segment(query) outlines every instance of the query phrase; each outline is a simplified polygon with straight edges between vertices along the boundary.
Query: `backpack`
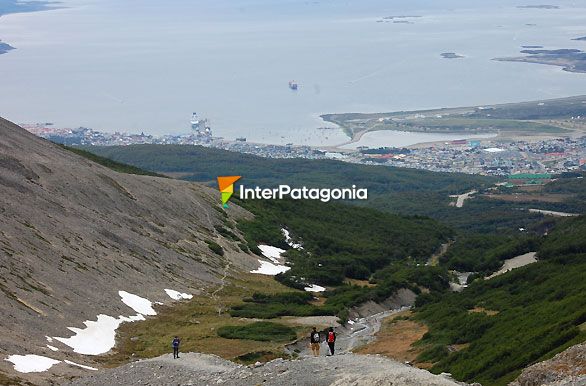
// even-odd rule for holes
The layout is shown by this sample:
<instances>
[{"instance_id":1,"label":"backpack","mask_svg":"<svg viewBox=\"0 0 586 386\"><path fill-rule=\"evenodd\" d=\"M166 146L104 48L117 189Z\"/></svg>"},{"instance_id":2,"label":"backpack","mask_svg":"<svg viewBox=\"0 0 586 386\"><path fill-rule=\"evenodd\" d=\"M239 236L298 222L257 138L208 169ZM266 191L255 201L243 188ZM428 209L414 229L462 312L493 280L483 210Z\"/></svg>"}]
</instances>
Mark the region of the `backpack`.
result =
<instances>
[{"instance_id":1,"label":"backpack","mask_svg":"<svg viewBox=\"0 0 586 386\"><path fill-rule=\"evenodd\" d=\"M179 345L179 341L180 343L179 339L174 339L172 342L173 347L178 347Z\"/></svg>"},{"instance_id":2,"label":"backpack","mask_svg":"<svg viewBox=\"0 0 586 386\"><path fill-rule=\"evenodd\" d=\"M328 343L332 343L335 342L335 333L333 331L329 331L331 332L328 332L328 337L327 339Z\"/></svg>"},{"instance_id":3,"label":"backpack","mask_svg":"<svg viewBox=\"0 0 586 386\"><path fill-rule=\"evenodd\" d=\"M320 337L318 332L317 332L313 334L313 339L315 343L316 341L316 343L320 341Z\"/></svg>"}]
</instances>

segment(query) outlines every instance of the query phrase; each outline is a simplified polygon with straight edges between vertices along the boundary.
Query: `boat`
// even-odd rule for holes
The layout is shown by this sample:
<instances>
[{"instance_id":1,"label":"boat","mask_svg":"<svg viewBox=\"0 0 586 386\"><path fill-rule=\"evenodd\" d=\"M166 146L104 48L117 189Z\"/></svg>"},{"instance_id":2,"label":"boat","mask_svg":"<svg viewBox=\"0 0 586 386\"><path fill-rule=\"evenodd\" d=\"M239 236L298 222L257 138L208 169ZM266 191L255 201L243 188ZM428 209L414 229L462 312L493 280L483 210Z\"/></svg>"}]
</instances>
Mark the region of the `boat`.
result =
<instances>
[{"instance_id":1,"label":"boat","mask_svg":"<svg viewBox=\"0 0 586 386\"><path fill-rule=\"evenodd\" d=\"M198 139L208 141L212 138L212 130L208 123L209 123L207 119L203 119L199 118L196 112L193 112L190 122L192 131L193 133Z\"/></svg>"},{"instance_id":2,"label":"boat","mask_svg":"<svg viewBox=\"0 0 586 386\"><path fill-rule=\"evenodd\" d=\"M289 81L288 85L291 90L297 90L298 88L298 84L293 80L291 81Z\"/></svg>"}]
</instances>

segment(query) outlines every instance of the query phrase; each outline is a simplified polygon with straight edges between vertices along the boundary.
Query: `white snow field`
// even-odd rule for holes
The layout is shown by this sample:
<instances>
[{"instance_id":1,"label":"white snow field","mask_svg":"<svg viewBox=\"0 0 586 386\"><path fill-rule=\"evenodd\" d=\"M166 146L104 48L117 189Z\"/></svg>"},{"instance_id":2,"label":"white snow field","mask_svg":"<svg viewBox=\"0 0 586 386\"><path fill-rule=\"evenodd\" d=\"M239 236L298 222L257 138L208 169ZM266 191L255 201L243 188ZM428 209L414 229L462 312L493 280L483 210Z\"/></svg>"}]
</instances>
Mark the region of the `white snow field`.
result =
<instances>
[{"instance_id":1,"label":"white snow field","mask_svg":"<svg viewBox=\"0 0 586 386\"><path fill-rule=\"evenodd\" d=\"M273 246L265 245L257 245L264 257L265 257L271 261L258 260L261 265L258 269L251 271L251 273L269 275L273 276L287 271L291 268L282 264L284 258L280 255L286 251L284 250Z\"/></svg>"},{"instance_id":2,"label":"white snow field","mask_svg":"<svg viewBox=\"0 0 586 386\"><path fill-rule=\"evenodd\" d=\"M74 352L86 355L98 355L106 353L114 347L117 328L124 322L132 322L145 320L145 316L156 315L152 302L147 299L125 291L118 292L122 302L134 310L137 315L113 317L103 314L98 315L95 321L89 320L84 322L85 328L67 327L75 334L70 337L46 337L48 342L51 343L56 340L72 348ZM11 355L6 360L12 362L16 371L23 372L38 372L45 371L60 361L45 357L31 354L32 355ZM164 289L168 296L173 300L192 299L193 295L169 289ZM92 367L65 360L67 364L90 370L98 370ZM48 348L53 351L60 351L57 347L47 344Z\"/></svg>"},{"instance_id":3,"label":"white snow field","mask_svg":"<svg viewBox=\"0 0 586 386\"><path fill-rule=\"evenodd\" d=\"M164 290L171 299L176 300L183 300L192 299L193 295L185 293L182 293L175 290L169 289L164 289Z\"/></svg>"},{"instance_id":4,"label":"white snow field","mask_svg":"<svg viewBox=\"0 0 586 386\"><path fill-rule=\"evenodd\" d=\"M287 229L283 228L281 230L285 238L286 243L291 247L295 249L303 249L302 244L293 242L292 238L290 237L290 233Z\"/></svg>"},{"instance_id":5,"label":"white snow field","mask_svg":"<svg viewBox=\"0 0 586 386\"><path fill-rule=\"evenodd\" d=\"M116 330L122 322L128 322L144 320L144 316L140 314L128 317L120 316L118 319L107 315L99 314L96 321L84 321L86 328L67 327L75 334L69 338L57 337L53 338L72 348L74 352L87 355L98 355L108 352L115 344Z\"/></svg>"},{"instance_id":6,"label":"white snow field","mask_svg":"<svg viewBox=\"0 0 586 386\"><path fill-rule=\"evenodd\" d=\"M74 361L65 360L64 362L71 365L85 369L90 370L97 371L98 369L96 368L84 365L73 362Z\"/></svg>"},{"instance_id":7,"label":"white snow field","mask_svg":"<svg viewBox=\"0 0 586 386\"><path fill-rule=\"evenodd\" d=\"M312 292L322 292L326 290L326 288L318 285L313 284L309 286L304 288L305 291Z\"/></svg>"},{"instance_id":8,"label":"white snow field","mask_svg":"<svg viewBox=\"0 0 586 386\"><path fill-rule=\"evenodd\" d=\"M282 259L282 258L281 254L285 252L285 250L275 247L267 245L258 245L258 247L263 255L274 263L276 264L280 264Z\"/></svg>"},{"instance_id":9,"label":"white snow field","mask_svg":"<svg viewBox=\"0 0 586 386\"><path fill-rule=\"evenodd\" d=\"M47 357L31 354L27 355L13 355L9 356L6 360L14 364L14 369L19 372L23 373L38 372L42 372L50 369L54 365L61 362L58 360L52 359Z\"/></svg>"},{"instance_id":10,"label":"white snow field","mask_svg":"<svg viewBox=\"0 0 586 386\"><path fill-rule=\"evenodd\" d=\"M292 268L287 266L274 264L273 263L261 260L258 260L261 265L258 269L251 271L251 273L261 274L273 276L287 271Z\"/></svg>"},{"instance_id":11,"label":"white snow field","mask_svg":"<svg viewBox=\"0 0 586 386\"><path fill-rule=\"evenodd\" d=\"M123 303L127 305L131 308L136 312L143 315L156 315L156 311L152 308L152 302L147 299L134 294L129 293L125 291L118 291L119 294Z\"/></svg>"}]
</instances>

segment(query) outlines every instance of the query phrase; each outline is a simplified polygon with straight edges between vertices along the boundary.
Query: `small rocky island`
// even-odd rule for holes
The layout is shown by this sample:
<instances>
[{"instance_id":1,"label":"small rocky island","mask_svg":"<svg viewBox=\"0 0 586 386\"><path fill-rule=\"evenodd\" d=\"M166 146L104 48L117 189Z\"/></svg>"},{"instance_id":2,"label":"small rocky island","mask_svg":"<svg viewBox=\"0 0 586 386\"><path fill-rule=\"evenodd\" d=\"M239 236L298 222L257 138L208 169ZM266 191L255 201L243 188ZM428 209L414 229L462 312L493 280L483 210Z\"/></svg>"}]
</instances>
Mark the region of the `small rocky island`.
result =
<instances>
[{"instance_id":1,"label":"small rocky island","mask_svg":"<svg viewBox=\"0 0 586 386\"><path fill-rule=\"evenodd\" d=\"M550 5L544 4L546 5L523 5L517 6L517 8L524 9L558 9L561 7L554 5Z\"/></svg>"},{"instance_id":2,"label":"small rocky island","mask_svg":"<svg viewBox=\"0 0 586 386\"><path fill-rule=\"evenodd\" d=\"M6 43L4 43L0 41L0 54L3 54L9 51L14 49L15 48Z\"/></svg>"},{"instance_id":3,"label":"small rocky island","mask_svg":"<svg viewBox=\"0 0 586 386\"><path fill-rule=\"evenodd\" d=\"M444 52L446 53L441 53L441 56L446 59L453 59L464 58L464 56L453 52Z\"/></svg>"}]
</instances>

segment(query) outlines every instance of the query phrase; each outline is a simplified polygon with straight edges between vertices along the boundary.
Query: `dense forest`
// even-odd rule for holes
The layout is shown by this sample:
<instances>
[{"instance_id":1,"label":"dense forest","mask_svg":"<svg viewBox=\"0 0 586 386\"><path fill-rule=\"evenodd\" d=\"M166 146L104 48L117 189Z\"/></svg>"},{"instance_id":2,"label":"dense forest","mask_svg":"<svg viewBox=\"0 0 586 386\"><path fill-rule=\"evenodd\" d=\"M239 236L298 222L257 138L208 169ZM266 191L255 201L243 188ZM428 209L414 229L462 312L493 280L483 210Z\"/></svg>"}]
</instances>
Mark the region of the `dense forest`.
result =
<instances>
[{"instance_id":1,"label":"dense forest","mask_svg":"<svg viewBox=\"0 0 586 386\"><path fill-rule=\"evenodd\" d=\"M521 227L526 228L543 217L539 214L526 212L527 207L549 209L551 205L536 203L508 202L479 197L467 201L465 207L459 208L449 206L452 194L460 194L473 189L482 190L493 186L498 180L492 177L454 173L442 173L411 169L355 164L331 160L287 159L272 159L198 146L176 145L132 145L134 146L84 147L88 151L113 160L159 173L166 173L186 180L202 182L215 186L215 178L220 175L242 175L240 183L250 186L274 187L281 183L293 186L324 187L348 187L354 184L359 187L369 188L369 200L354 203L393 213L428 216L440 220L444 223L467 232L494 233L508 232ZM555 209L563 208L560 203Z\"/></svg>"},{"instance_id":2,"label":"dense forest","mask_svg":"<svg viewBox=\"0 0 586 386\"><path fill-rule=\"evenodd\" d=\"M586 339L586 244L586 216L562 221L551 234L544 239L538 250L539 261L489 280L477 279L462 293L445 293L441 295L425 295L419 297L416 318L426 323L431 328L419 344L427 348L420 356L420 360L434 363L433 372L448 371L460 380L480 382L484 385L503 385L514 379L524 366L550 357L563 349Z\"/></svg>"}]
</instances>

